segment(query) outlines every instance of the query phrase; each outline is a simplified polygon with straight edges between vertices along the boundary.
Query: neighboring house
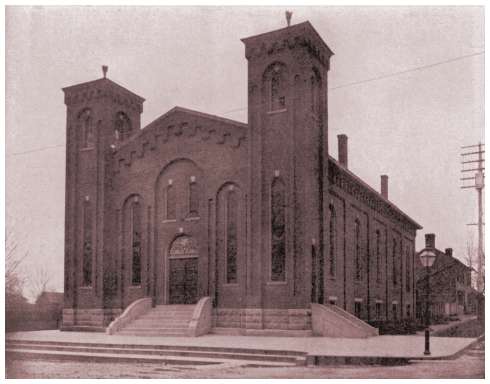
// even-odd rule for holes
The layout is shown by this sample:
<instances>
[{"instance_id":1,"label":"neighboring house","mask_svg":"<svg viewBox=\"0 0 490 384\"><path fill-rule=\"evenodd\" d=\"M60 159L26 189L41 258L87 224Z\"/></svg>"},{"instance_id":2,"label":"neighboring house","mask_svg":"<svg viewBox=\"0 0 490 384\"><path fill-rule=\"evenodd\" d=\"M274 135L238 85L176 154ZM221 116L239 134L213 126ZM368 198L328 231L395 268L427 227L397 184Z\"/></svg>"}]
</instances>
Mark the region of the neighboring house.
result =
<instances>
[{"instance_id":1,"label":"neighboring house","mask_svg":"<svg viewBox=\"0 0 490 384\"><path fill-rule=\"evenodd\" d=\"M64 294L61 292L49 292L43 291L38 297L35 303L37 307L45 310L50 309L55 309L60 310L63 305Z\"/></svg>"},{"instance_id":2,"label":"neighboring house","mask_svg":"<svg viewBox=\"0 0 490 384\"><path fill-rule=\"evenodd\" d=\"M427 293L427 271L422 265L419 256L421 252L427 249L432 249L436 254L436 258L433 265L429 269L430 313L432 318L463 314L476 312L476 305L477 292L471 285L471 277L472 269L453 256L452 248L448 248L443 252L435 248L435 234L426 234L425 241L425 248L418 252L416 259L416 277L417 281L416 290L416 310L418 319L424 317Z\"/></svg>"},{"instance_id":3,"label":"neighboring house","mask_svg":"<svg viewBox=\"0 0 490 384\"><path fill-rule=\"evenodd\" d=\"M212 298L214 323L223 328L306 330L311 328L310 303L333 304L365 320L396 320L414 317L415 290L414 265L416 231L422 227L388 199L388 176L382 176L381 193L368 185L348 169L347 135L338 135L339 160L332 159L328 151L327 96L331 51L309 22L243 39L248 66L248 124L179 107L175 107L142 129L140 122L144 99L107 78L104 67L104 78L64 88L67 119L65 293L62 329L104 328L129 305L139 299L150 296L155 304L194 304L202 297ZM182 77L189 69L182 68Z\"/></svg>"}]
</instances>

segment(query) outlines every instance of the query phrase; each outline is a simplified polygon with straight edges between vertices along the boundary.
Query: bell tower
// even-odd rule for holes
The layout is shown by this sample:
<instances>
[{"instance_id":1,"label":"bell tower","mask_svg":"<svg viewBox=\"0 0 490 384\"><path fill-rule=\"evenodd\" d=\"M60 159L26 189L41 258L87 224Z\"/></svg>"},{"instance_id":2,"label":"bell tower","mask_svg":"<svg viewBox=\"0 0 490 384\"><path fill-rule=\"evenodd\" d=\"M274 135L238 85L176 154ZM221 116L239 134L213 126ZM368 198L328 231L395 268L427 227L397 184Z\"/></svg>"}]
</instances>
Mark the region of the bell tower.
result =
<instances>
[{"instance_id":1,"label":"bell tower","mask_svg":"<svg viewBox=\"0 0 490 384\"><path fill-rule=\"evenodd\" d=\"M108 208L111 176L109 159L114 148L121 145L140 130L140 118L144 99L106 78L108 68L104 65L102 78L92 81L63 88L67 108L65 222L65 279L64 284L65 298L63 316L63 328L80 327L77 318L83 317L83 323L103 327L111 316L110 311L104 310L104 301L107 297L110 260L106 257L108 244L107 236L111 214Z\"/></svg>"},{"instance_id":2,"label":"bell tower","mask_svg":"<svg viewBox=\"0 0 490 384\"><path fill-rule=\"evenodd\" d=\"M270 32L242 39L248 64L248 119L250 130L250 197L255 203L250 206L249 217L251 240L249 262L251 274L263 283L247 286L249 307L278 308L305 308L312 302L323 302L324 218L329 203L325 201L327 194L328 135L327 78L332 52L308 21Z\"/></svg>"}]
</instances>

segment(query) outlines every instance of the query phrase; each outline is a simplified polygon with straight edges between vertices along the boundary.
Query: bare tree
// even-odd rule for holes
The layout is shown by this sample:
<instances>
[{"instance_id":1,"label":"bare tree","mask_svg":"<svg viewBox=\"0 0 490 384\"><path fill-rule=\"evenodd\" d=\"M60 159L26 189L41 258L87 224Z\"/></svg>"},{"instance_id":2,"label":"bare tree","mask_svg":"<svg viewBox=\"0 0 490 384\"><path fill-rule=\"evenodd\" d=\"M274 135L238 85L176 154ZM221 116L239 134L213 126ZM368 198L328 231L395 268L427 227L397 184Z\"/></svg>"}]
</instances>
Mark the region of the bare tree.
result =
<instances>
[{"instance_id":1,"label":"bare tree","mask_svg":"<svg viewBox=\"0 0 490 384\"><path fill-rule=\"evenodd\" d=\"M473 237L471 233L468 233L466 245L466 254L464 260L467 265L472 269L471 278L472 287L476 288L477 284L476 285L477 280L478 270L478 250L474 243ZM485 281L485 262L484 251L482 257L482 289L484 293Z\"/></svg>"},{"instance_id":2,"label":"bare tree","mask_svg":"<svg viewBox=\"0 0 490 384\"><path fill-rule=\"evenodd\" d=\"M25 284L25 277L22 272L21 269L23 261L26 258L27 254L19 255L15 239L11 230L7 230L6 234L5 251L5 287L6 303L7 309L15 307L17 305L25 302L22 292Z\"/></svg>"},{"instance_id":3,"label":"bare tree","mask_svg":"<svg viewBox=\"0 0 490 384\"><path fill-rule=\"evenodd\" d=\"M48 270L45 266L40 266L35 269L29 279L29 290L31 295L36 301L42 293L50 289L51 276Z\"/></svg>"}]
</instances>

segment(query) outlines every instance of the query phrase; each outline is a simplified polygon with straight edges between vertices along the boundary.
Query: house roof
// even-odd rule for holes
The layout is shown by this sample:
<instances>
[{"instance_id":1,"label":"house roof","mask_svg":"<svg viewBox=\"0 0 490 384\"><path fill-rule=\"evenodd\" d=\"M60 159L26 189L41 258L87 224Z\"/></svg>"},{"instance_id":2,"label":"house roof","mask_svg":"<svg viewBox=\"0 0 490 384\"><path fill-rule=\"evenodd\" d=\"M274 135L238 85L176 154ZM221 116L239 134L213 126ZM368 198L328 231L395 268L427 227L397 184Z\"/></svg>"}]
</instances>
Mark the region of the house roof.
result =
<instances>
[{"instance_id":1,"label":"house roof","mask_svg":"<svg viewBox=\"0 0 490 384\"><path fill-rule=\"evenodd\" d=\"M452 256L450 256L444 252L438 249L433 249L436 254L436 259L431 267L430 266L431 275L435 274L454 266L459 266L471 271L474 269L466 265L460 260ZM425 250L427 250L430 248L424 248L416 253L416 271L417 277L424 277L424 268L421 263L419 255Z\"/></svg>"}]
</instances>

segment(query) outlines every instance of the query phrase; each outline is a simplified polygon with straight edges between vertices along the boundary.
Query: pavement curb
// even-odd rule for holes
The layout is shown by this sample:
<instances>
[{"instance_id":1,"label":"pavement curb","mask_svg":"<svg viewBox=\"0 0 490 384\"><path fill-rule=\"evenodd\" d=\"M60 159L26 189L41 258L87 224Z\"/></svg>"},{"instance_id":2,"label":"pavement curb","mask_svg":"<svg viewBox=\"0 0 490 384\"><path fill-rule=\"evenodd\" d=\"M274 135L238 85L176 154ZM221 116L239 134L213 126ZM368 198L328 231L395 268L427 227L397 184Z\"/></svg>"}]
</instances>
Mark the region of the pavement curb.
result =
<instances>
[{"instance_id":1,"label":"pavement curb","mask_svg":"<svg viewBox=\"0 0 490 384\"><path fill-rule=\"evenodd\" d=\"M461 349L458 351L450 355L442 356L432 356L416 358L410 358L410 360L419 360L417 361L424 360L452 360L457 358L467 351L469 349L473 347L484 339L485 335L483 334L482 334L466 346Z\"/></svg>"}]
</instances>

